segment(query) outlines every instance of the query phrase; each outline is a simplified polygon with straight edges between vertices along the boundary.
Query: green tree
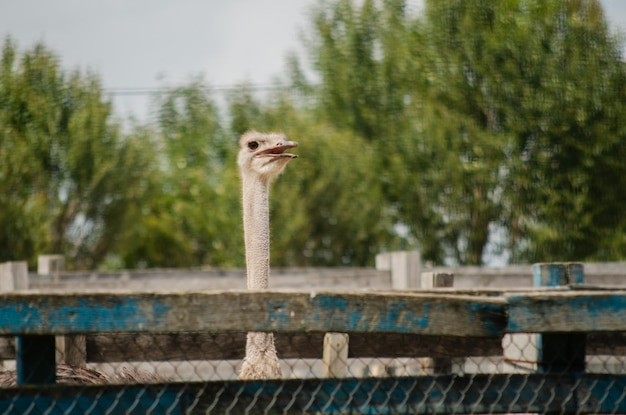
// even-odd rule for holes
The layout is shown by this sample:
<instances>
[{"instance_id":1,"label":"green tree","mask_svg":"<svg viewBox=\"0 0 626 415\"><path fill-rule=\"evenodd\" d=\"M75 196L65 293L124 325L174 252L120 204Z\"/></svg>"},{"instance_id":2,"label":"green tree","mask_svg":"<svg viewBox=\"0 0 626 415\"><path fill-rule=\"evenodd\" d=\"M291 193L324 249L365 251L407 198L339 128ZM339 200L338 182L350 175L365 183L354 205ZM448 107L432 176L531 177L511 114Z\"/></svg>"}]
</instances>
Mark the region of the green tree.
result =
<instances>
[{"instance_id":1,"label":"green tree","mask_svg":"<svg viewBox=\"0 0 626 415\"><path fill-rule=\"evenodd\" d=\"M499 250L509 252L513 261L623 258L624 234L623 194L600 177L611 175L622 185L624 144L623 129L619 120L623 115L624 69L621 59L621 43L609 33L600 5L594 0L505 1L463 0L426 1L423 16L409 13L403 1L363 1L338 0L321 4L313 13L311 33L306 44L310 60L321 85L308 84L297 59L290 61L292 83L317 102L317 114L337 128L346 129L371 142L383 160L377 175L383 189L386 209L394 213L396 228L409 229L404 243L419 246L425 258L438 262L449 259L462 264L479 264L486 259L488 245L499 239Z\"/></svg>"},{"instance_id":2,"label":"green tree","mask_svg":"<svg viewBox=\"0 0 626 415\"><path fill-rule=\"evenodd\" d=\"M21 55L13 42L8 38L3 45L0 81L0 187L1 212L0 260L27 260L32 264L37 254L53 252L65 254L69 267L96 267L116 245L119 234L132 220L128 215L127 207L136 195L146 168L145 148L135 141L122 139L118 126L112 120L110 104L104 99L99 79L95 75L63 71L57 58L40 43Z\"/></svg>"},{"instance_id":3,"label":"green tree","mask_svg":"<svg viewBox=\"0 0 626 415\"><path fill-rule=\"evenodd\" d=\"M160 156L154 163L159 166L152 179L147 203L139 207L141 218L128 233L120 253L124 266L134 267L143 266L189 267L207 264L223 266L241 265L239 242L241 228L238 207L239 190L233 179L230 165L234 163L234 141L229 139L220 125L217 108L208 94L206 85L198 78L181 87L173 88L162 95L155 97L156 125L148 129Z\"/></svg>"},{"instance_id":4,"label":"green tree","mask_svg":"<svg viewBox=\"0 0 626 415\"><path fill-rule=\"evenodd\" d=\"M501 2L447 0L426 2L425 33L430 34L429 104L446 108L448 115L442 122L457 126L457 140L463 140L467 119L476 129L471 151L491 149L487 169L497 173L497 180L490 180L488 175L481 174L481 180L493 205L485 204L486 212L497 213L489 220L508 232L508 247L514 261L614 259L623 257L624 213L624 195L618 189L624 185L624 133L620 121L624 114L625 74L620 52L622 46L609 32L600 4L594 0L560 0L542 1L524 0ZM482 144L478 136L490 135L495 139ZM616 181L607 186L607 176L614 177Z\"/></svg>"},{"instance_id":5,"label":"green tree","mask_svg":"<svg viewBox=\"0 0 626 415\"><path fill-rule=\"evenodd\" d=\"M445 256L443 241L439 236L444 232L442 216L429 199L428 188L430 162L423 125L420 67L424 66L420 57L422 48L417 31L417 20L407 11L403 1L390 1L378 2L367 0L360 5L349 0L341 0L322 4L314 10L310 34L305 43L312 66L321 83L318 87L307 81L297 58L292 57L290 63L291 82L316 105L316 113L336 128L349 131L372 144L377 156L376 168L366 169L366 175L383 191L383 205L378 206L392 217L397 236L401 239L400 245L407 249L418 246L426 259L441 262ZM347 160L354 168L354 160ZM384 249L385 243L381 243L380 250Z\"/></svg>"}]
</instances>

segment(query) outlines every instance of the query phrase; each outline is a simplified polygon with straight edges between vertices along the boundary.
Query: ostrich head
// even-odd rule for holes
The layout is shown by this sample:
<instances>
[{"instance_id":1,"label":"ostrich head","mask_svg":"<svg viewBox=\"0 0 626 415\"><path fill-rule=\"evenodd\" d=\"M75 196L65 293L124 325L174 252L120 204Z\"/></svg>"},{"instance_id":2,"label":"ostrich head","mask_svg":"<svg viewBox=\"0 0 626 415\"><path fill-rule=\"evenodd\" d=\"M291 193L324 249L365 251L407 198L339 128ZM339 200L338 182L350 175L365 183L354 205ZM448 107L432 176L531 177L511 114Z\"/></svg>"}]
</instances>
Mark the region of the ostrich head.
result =
<instances>
[{"instance_id":1,"label":"ostrich head","mask_svg":"<svg viewBox=\"0 0 626 415\"><path fill-rule=\"evenodd\" d=\"M297 147L297 142L289 141L284 134L278 133L262 133L255 131L249 131L242 135L239 143L240 149L238 157L238 164L243 176L249 176L253 175L268 181L279 175L290 160L298 156L285 151Z\"/></svg>"}]
</instances>

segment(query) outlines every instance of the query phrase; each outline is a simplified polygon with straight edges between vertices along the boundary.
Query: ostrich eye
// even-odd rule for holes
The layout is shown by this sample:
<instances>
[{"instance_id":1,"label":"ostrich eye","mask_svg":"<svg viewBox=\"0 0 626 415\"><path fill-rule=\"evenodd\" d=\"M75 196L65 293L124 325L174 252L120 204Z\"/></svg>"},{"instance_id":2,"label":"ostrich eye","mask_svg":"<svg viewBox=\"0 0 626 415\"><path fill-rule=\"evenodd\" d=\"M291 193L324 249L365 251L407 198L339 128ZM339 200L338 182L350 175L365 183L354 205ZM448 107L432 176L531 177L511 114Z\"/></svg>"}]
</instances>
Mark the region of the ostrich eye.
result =
<instances>
[{"instance_id":1,"label":"ostrich eye","mask_svg":"<svg viewBox=\"0 0 626 415\"><path fill-rule=\"evenodd\" d=\"M258 148L259 147L259 143L255 141L253 141L248 143L248 147L250 150L254 150Z\"/></svg>"}]
</instances>

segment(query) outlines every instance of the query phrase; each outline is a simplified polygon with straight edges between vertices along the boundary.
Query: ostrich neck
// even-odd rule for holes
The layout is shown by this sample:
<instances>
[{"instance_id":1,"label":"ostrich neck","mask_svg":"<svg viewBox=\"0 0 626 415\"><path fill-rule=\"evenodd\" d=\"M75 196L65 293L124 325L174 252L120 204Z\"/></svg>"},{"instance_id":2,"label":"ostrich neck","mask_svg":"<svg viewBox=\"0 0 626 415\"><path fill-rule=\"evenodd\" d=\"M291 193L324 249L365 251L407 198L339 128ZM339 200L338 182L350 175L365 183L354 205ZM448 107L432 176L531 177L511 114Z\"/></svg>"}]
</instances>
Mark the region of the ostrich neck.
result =
<instances>
[{"instance_id":1,"label":"ostrich neck","mask_svg":"<svg viewBox=\"0 0 626 415\"><path fill-rule=\"evenodd\" d=\"M247 289L267 289L269 285L270 237L269 220L269 181L256 177L242 177L243 189L243 214L244 234L246 255Z\"/></svg>"}]
</instances>

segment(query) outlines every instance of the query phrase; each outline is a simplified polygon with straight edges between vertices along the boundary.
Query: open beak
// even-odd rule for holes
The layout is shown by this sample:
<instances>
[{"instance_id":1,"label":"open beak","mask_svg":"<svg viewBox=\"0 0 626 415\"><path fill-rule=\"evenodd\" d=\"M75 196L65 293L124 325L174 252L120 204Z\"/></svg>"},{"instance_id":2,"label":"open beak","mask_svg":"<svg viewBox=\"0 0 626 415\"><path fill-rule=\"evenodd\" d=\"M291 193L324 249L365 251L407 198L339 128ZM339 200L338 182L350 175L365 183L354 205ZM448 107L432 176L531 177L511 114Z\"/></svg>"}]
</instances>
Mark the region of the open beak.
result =
<instances>
[{"instance_id":1,"label":"open beak","mask_svg":"<svg viewBox=\"0 0 626 415\"><path fill-rule=\"evenodd\" d=\"M283 158L297 158L298 156L290 153L286 153L287 150L297 147L299 143L292 141L287 141L278 145L261 151L256 154L255 157L260 157Z\"/></svg>"}]
</instances>

